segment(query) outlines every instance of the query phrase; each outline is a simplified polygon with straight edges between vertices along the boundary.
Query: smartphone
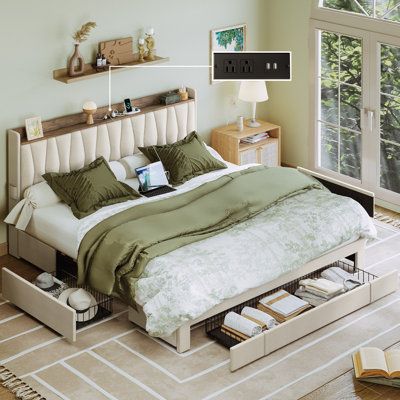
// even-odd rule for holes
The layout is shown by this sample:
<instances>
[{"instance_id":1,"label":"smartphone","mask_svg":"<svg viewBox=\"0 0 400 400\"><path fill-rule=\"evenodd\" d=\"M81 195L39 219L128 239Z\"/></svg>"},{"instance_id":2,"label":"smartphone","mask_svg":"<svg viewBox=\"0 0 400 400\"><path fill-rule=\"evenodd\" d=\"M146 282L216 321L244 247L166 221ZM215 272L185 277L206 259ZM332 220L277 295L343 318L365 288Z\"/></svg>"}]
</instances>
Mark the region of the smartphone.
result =
<instances>
[{"instance_id":1,"label":"smartphone","mask_svg":"<svg viewBox=\"0 0 400 400\"><path fill-rule=\"evenodd\" d=\"M126 113L131 113L133 110L131 102L132 101L128 98L129 99L124 99L124 104Z\"/></svg>"}]
</instances>

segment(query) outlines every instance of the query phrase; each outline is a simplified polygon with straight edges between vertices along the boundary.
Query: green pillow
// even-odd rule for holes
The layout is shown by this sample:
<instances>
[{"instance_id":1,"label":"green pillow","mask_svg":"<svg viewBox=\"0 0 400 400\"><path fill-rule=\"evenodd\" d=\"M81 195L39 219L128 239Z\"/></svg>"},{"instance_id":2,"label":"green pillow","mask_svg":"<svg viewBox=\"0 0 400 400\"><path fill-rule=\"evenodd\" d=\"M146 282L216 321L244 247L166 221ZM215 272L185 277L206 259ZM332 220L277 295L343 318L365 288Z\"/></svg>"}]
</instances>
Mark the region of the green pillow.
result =
<instances>
[{"instance_id":1,"label":"green pillow","mask_svg":"<svg viewBox=\"0 0 400 400\"><path fill-rule=\"evenodd\" d=\"M161 161L166 171L168 171L170 176L169 182L173 185L179 185L192 178L215 170L227 168L226 164L213 157L206 148L203 142L198 136L196 132L192 132L185 138L175 143L161 146L138 147L151 162Z\"/></svg>"},{"instance_id":2,"label":"green pillow","mask_svg":"<svg viewBox=\"0 0 400 400\"><path fill-rule=\"evenodd\" d=\"M118 181L106 161L103 157L99 157L94 161L81 169L65 173L45 173L43 177L56 194L66 203L70 206L73 213L78 219L85 217L91 214L102 207L142 197L130 187L123 183Z\"/></svg>"}]
</instances>

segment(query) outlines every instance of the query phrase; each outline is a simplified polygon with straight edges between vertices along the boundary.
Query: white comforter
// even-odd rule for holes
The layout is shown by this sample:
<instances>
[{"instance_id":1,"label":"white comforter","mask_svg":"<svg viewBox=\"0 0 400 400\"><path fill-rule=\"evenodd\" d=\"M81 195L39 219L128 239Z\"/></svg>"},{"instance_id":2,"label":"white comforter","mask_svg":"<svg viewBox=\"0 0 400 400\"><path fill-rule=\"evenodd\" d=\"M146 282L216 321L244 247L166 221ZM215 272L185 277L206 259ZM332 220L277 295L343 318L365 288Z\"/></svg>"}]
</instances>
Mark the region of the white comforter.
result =
<instances>
[{"instance_id":1,"label":"white comforter","mask_svg":"<svg viewBox=\"0 0 400 400\"><path fill-rule=\"evenodd\" d=\"M320 190L313 190L287 199L255 217L237 225L231 229L208 239L185 246L153 260L147 266L143 274L136 284L136 302L142 306L147 318L147 331L154 336L168 336L186 321L193 320L224 300L265 283L285 273L300 267L309 261L346 242L355 240L361 237L371 238L376 236L376 230L371 220L360 205L351 199L339 196ZM105 208L80 221L78 232L78 243L90 228L111 215L144 202L155 201L155 197L127 202ZM249 168L229 165L228 169L218 171L195 178L181 186L178 192L166 194L166 198L193 189L206 182L240 169Z\"/></svg>"}]
</instances>

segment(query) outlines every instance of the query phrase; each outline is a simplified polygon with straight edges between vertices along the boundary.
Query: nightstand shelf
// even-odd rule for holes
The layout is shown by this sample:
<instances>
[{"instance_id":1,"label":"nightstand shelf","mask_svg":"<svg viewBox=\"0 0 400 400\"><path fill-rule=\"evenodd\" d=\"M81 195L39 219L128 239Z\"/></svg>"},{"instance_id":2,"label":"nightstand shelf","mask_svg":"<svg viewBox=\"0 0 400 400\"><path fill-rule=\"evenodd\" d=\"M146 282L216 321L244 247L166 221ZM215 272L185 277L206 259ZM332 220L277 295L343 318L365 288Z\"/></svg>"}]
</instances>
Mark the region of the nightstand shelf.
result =
<instances>
[{"instance_id":1,"label":"nightstand shelf","mask_svg":"<svg viewBox=\"0 0 400 400\"><path fill-rule=\"evenodd\" d=\"M258 163L273 167L281 165L281 127L264 121L259 121L262 125L257 128L250 128L246 126L243 131L238 131L235 123L233 124L214 129L212 133L211 143L213 148L218 151L225 160L240 165L251 163ZM269 138L260 141L256 143L241 143L240 140L264 132L269 133Z\"/></svg>"}]
</instances>

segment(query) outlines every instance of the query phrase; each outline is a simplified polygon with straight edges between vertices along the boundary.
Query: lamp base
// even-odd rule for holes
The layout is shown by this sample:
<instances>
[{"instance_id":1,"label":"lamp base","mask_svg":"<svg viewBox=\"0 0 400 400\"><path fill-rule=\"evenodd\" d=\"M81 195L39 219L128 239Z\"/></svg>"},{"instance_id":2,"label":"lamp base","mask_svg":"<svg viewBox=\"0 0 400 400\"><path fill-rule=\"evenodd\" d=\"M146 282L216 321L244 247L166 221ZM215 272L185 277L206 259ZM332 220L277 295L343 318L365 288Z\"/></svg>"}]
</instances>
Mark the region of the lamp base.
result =
<instances>
[{"instance_id":1,"label":"lamp base","mask_svg":"<svg viewBox=\"0 0 400 400\"><path fill-rule=\"evenodd\" d=\"M253 128L256 128L261 126L261 124L255 119L250 119L246 122L246 126Z\"/></svg>"}]
</instances>

